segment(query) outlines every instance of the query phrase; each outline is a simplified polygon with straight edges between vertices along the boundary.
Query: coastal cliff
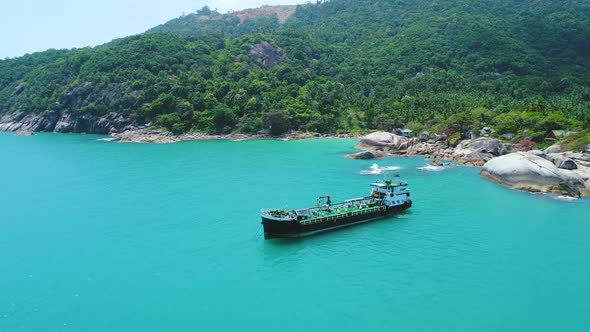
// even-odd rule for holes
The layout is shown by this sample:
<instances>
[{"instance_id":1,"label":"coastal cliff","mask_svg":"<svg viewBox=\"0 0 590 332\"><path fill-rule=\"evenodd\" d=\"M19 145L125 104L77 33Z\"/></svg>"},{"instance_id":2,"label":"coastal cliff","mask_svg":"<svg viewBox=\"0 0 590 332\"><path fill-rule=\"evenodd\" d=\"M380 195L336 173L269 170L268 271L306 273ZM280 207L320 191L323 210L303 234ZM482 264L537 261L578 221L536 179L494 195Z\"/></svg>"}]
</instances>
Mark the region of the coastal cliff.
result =
<instances>
[{"instance_id":1,"label":"coastal cliff","mask_svg":"<svg viewBox=\"0 0 590 332\"><path fill-rule=\"evenodd\" d=\"M102 116L96 116L87 113L83 114L54 111L50 111L39 114L33 114L22 112L16 112L11 114L7 114L0 117L0 131L15 131L24 130L34 132L78 133L106 134L110 134L143 127L144 125L130 119L129 115L112 112Z\"/></svg>"}]
</instances>

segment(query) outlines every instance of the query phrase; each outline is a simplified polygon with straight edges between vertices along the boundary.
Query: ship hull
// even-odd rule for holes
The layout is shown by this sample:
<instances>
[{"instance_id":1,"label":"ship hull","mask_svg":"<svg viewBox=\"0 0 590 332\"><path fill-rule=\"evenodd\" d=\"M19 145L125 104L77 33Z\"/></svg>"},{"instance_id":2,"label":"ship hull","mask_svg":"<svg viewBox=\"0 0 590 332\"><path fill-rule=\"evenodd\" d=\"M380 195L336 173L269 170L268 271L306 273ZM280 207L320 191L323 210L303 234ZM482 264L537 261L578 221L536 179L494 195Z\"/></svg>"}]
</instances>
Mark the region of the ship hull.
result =
<instances>
[{"instance_id":1,"label":"ship hull","mask_svg":"<svg viewBox=\"0 0 590 332\"><path fill-rule=\"evenodd\" d=\"M412 206L412 202L408 200L405 204L374 212L360 215L349 216L333 220L310 224L305 224L295 220L291 221L279 221L262 217L262 223L264 230L264 235L265 239L280 238L292 238L303 237L334 230L372 221L396 214L407 209Z\"/></svg>"}]
</instances>

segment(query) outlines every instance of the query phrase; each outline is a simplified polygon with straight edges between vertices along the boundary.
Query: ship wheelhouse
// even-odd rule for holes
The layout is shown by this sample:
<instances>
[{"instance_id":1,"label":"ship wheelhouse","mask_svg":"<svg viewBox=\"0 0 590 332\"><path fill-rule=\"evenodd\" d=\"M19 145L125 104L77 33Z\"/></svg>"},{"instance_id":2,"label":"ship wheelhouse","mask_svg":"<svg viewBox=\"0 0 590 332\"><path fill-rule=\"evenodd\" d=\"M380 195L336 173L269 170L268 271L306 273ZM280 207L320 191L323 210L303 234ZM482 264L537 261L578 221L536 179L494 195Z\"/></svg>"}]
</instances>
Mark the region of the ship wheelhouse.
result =
<instances>
[{"instance_id":1,"label":"ship wheelhouse","mask_svg":"<svg viewBox=\"0 0 590 332\"><path fill-rule=\"evenodd\" d=\"M385 181L373 183L371 185L371 197L388 207L391 207L405 204L409 201L410 191L406 182L400 181L397 177L395 181Z\"/></svg>"}]
</instances>

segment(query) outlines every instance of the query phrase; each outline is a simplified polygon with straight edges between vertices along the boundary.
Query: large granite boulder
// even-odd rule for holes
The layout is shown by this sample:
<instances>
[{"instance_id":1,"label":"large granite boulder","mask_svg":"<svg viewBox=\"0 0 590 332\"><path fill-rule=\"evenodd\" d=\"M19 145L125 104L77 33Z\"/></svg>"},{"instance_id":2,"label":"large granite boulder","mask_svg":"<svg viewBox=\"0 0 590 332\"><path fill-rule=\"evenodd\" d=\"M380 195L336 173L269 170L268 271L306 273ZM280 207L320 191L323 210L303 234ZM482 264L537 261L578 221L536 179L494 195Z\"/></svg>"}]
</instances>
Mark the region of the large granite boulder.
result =
<instances>
[{"instance_id":1,"label":"large granite boulder","mask_svg":"<svg viewBox=\"0 0 590 332\"><path fill-rule=\"evenodd\" d=\"M588 194L584 178L574 171L560 169L552 162L539 156L526 152L517 152L495 158L487 162L483 167L481 172L481 176L510 188L533 192L554 193L576 197Z\"/></svg>"},{"instance_id":2,"label":"large granite boulder","mask_svg":"<svg viewBox=\"0 0 590 332\"><path fill-rule=\"evenodd\" d=\"M590 195L590 155L582 153L570 152L562 152L560 153L554 153L547 156L547 159L554 163L558 167L562 169L567 169L577 174L584 179L585 183L585 189L586 195Z\"/></svg>"},{"instance_id":3,"label":"large granite boulder","mask_svg":"<svg viewBox=\"0 0 590 332\"><path fill-rule=\"evenodd\" d=\"M527 151L532 154L540 157L546 159L548 159L548 157L544 151L538 150L529 150L531 151Z\"/></svg>"},{"instance_id":4,"label":"large granite boulder","mask_svg":"<svg viewBox=\"0 0 590 332\"><path fill-rule=\"evenodd\" d=\"M384 154L380 152L372 151L363 151L357 153L349 154L345 155L345 157L351 159L368 160L372 159L383 158Z\"/></svg>"},{"instance_id":5,"label":"large granite boulder","mask_svg":"<svg viewBox=\"0 0 590 332\"><path fill-rule=\"evenodd\" d=\"M386 132L375 132L362 137L359 142L354 148L367 151L391 151L389 152L405 151L410 144L410 139L394 134Z\"/></svg>"},{"instance_id":6,"label":"large granite boulder","mask_svg":"<svg viewBox=\"0 0 590 332\"><path fill-rule=\"evenodd\" d=\"M561 146L557 144L555 144L545 149L545 154L551 154L560 153L561 151Z\"/></svg>"},{"instance_id":7,"label":"large granite boulder","mask_svg":"<svg viewBox=\"0 0 590 332\"><path fill-rule=\"evenodd\" d=\"M453 153L452 157L456 160L461 164L469 166L482 166L488 161L494 158L495 156L489 153L483 153L467 149L456 149Z\"/></svg>"},{"instance_id":8,"label":"large granite boulder","mask_svg":"<svg viewBox=\"0 0 590 332\"><path fill-rule=\"evenodd\" d=\"M572 159L564 157L555 157L553 158L552 159L553 163L560 169L573 170L578 168L577 165Z\"/></svg>"},{"instance_id":9,"label":"large granite boulder","mask_svg":"<svg viewBox=\"0 0 590 332\"><path fill-rule=\"evenodd\" d=\"M486 154L490 154L494 156L500 156L508 153L508 145L507 145L496 139L482 137L472 140L467 140L461 141L457 147L457 149L470 150L479 153Z\"/></svg>"}]
</instances>

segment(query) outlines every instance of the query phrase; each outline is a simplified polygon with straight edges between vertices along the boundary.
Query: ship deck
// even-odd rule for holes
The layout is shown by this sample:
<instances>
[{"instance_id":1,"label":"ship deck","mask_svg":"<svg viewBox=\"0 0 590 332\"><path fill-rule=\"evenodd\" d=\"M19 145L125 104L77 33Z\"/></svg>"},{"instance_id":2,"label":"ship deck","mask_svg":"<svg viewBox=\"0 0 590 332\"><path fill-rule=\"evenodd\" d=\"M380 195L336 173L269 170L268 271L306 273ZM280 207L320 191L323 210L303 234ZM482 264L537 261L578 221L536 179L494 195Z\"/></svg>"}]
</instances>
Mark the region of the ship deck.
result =
<instances>
[{"instance_id":1,"label":"ship deck","mask_svg":"<svg viewBox=\"0 0 590 332\"><path fill-rule=\"evenodd\" d=\"M381 205L372 206L368 205L364 207L360 207L356 205L351 206L344 206L336 207L324 210L320 210L316 211L308 218L300 221L301 224L306 225L335 220L347 217L359 215L366 214L379 211L384 209L385 207Z\"/></svg>"}]
</instances>

